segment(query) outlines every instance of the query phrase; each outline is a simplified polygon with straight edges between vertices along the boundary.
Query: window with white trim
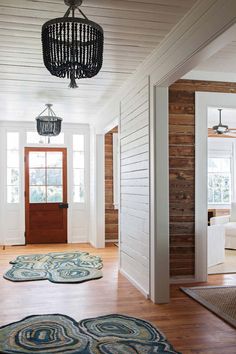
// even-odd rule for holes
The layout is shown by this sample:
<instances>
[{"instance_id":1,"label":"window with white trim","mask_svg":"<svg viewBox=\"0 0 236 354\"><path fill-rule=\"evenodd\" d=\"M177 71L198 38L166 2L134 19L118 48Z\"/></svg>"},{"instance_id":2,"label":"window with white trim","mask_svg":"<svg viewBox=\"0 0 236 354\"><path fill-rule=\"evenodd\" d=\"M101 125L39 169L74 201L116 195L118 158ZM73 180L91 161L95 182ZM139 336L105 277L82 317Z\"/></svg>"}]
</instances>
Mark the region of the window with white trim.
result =
<instances>
[{"instance_id":1,"label":"window with white trim","mask_svg":"<svg viewBox=\"0 0 236 354\"><path fill-rule=\"evenodd\" d=\"M84 135L78 134L74 134L73 137L73 202L76 203L84 203L85 201L85 184L84 179L85 181L84 157Z\"/></svg>"},{"instance_id":2,"label":"window with white trim","mask_svg":"<svg viewBox=\"0 0 236 354\"><path fill-rule=\"evenodd\" d=\"M231 186L232 184L231 165L231 157L209 157L208 160L208 204L231 204L231 198L232 190Z\"/></svg>"},{"instance_id":3,"label":"window with white trim","mask_svg":"<svg viewBox=\"0 0 236 354\"><path fill-rule=\"evenodd\" d=\"M20 187L20 180L19 157L19 133L17 132L8 132L7 135L7 203L19 203Z\"/></svg>"}]
</instances>

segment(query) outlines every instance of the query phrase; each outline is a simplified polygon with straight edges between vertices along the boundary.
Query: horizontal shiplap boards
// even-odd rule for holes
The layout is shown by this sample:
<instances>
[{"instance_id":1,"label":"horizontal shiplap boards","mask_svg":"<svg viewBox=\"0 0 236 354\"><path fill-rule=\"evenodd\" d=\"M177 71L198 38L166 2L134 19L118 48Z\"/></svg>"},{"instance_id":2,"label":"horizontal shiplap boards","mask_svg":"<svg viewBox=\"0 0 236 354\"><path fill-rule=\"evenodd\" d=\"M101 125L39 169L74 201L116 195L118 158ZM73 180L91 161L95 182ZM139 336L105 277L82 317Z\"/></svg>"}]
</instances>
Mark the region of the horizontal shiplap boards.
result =
<instances>
[{"instance_id":1,"label":"horizontal shiplap boards","mask_svg":"<svg viewBox=\"0 0 236 354\"><path fill-rule=\"evenodd\" d=\"M85 0L82 5L82 9L89 19L96 22L104 28L104 58L102 70L96 77L89 79L89 83L85 80L78 80L77 101L70 102L70 107L74 108L75 114L63 117L65 120L78 123L84 122L94 124L97 117L107 103L122 85L131 77L138 67L162 41L192 6L196 0L147 0ZM28 107L28 89L30 89L30 100L36 108L38 101L47 102L49 96L51 102L61 101L68 107L68 97L74 93L68 89L69 80L55 78L44 68L42 55L41 30L43 23L51 19L63 16L67 9L63 0L0 0L0 7L0 94L4 89L5 97L0 103L2 110L2 119L13 120L20 120L21 116L10 109L14 105L19 112L24 112L26 105L29 116L35 116L34 108ZM130 124L124 127L122 138L130 134L133 128L133 120L145 111L144 106L148 104L146 100L148 88L147 80L141 80L133 90L128 92L122 103L122 120L130 120ZM143 122L141 117L136 123L139 128L143 128ZM80 104L82 98L88 100L82 109ZM26 90L22 96L22 88Z\"/></svg>"},{"instance_id":2,"label":"horizontal shiplap boards","mask_svg":"<svg viewBox=\"0 0 236 354\"><path fill-rule=\"evenodd\" d=\"M145 291L146 294L150 293L149 292L149 274L148 267L143 266L142 264L137 257L133 258L132 257L132 256L123 251L121 253L121 258L120 260L121 264L121 268L136 284Z\"/></svg>"},{"instance_id":3,"label":"horizontal shiplap boards","mask_svg":"<svg viewBox=\"0 0 236 354\"><path fill-rule=\"evenodd\" d=\"M134 187L134 186L138 187L149 186L149 178L132 178L130 179L122 179L120 185L122 186L120 187L130 186Z\"/></svg>"},{"instance_id":4,"label":"horizontal shiplap boards","mask_svg":"<svg viewBox=\"0 0 236 354\"><path fill-rule=\"evenodd\" d=\"M123 166L144 161L148 161L149 159L149 153L147 152L143 152L145 153L141 153L130 157L126 157L121 160L121 165Z\"/></svg>"},{"instance_id":5,"label":"horizontal shiplap boards","mask_svg":"<svg viewBox=\"0 0 236 354\"><path fill-rule=\"evenodd\" d=\"M146 168L146 170L133 171L129 172L123 172L121 175L121 181L123 180L132 179L136 179L136 180L138 179L149 178L149 172Z\"/></svg>"},{"instance_id":6,"label":"horizontal shiplap boards","mask_svg":"<svg viewBox=\"0 0 236 354\"><path fill-rule=\"evenodd\" d=\"M138 148L142 146L142 145L146 145L149 141L149 136L147 132L146 133L146 134L140 138L130 142L127 142L127 144L121 145L121 153L125 152L128 151L135 149L133 148ZM121 158L122 158L122 154L121 154Z\"/></svg>"},{"instance_id":7,"label":"horizontal shiplap boards","mask_svg":"<svg viewBox=\"0 0 236 354\"><path fill-rule=\"evenodd\" d=\"M147 77L139 82L136 87L129 92L121 102L120 137L120 225L121 251L121 268L140 288L144 289L147 294L149 293L149 244L150 240L149 233L149 202L150 198L149 177L149 166L150 162L149 147L149 90L148 79Z\"/></svg>"},{"instance_id":8,"label":"horizontal shiplap boards","mask_svg":"<svg viewBox=\"0 0 236 354\"><path fill-rule=\"evenodd\" d=\"M139 115L137 113L144 111L146 109L148 109L147 104L147 96L148 92L145 92L148 90L142 90L142 94L136 98L135 102L129 102L129 103L128 107L125 107L121 108L125 111L121 111L122 115L122 119L121 124L123 124L127 123L128 120L132 119L132 113L137 112L135 115ZM125 121L127 122L124 122Z\"/></svg>"},{"instance_id":9,"label":"horizontal shiplap boards","mask_svg":"<svg viewBox=\"0 0 236 354\"><path fill-rule=\"evenodd\" d=\"M123 203L122 207L122 211L124 215L130 215L147 220L148 216L148 210L139 210L135 209L135 204L132 208L132 204L126 207L124 204L126 203Z\"/></svg>"},{"instance_id":10,"label":"horizontal shiplap boards","mask_svg":"<svg viewBox=\"0 0 236 354\"><path fill-rule=\"evenodd\" d=\"M128 165L121 166L121 173L129 172L133 171L146 170L149 168L149 162L148 160L146 161L137 162L130 164L126 164Z\"/></svg>"},{"instance_id":11,"label":"horizontal shiplap boards","mask_svg":"<svg viewBox=\"0 0 236 354\"><path fill-rule=\"evenodd\" d=\"M129 124L125 125L126 129L122 131L120 138L123 139L133 133L135 130L138 131L145 127L147 127L146 117L147 115L147 108L140 113L141 114L135 115L131 118L133 119L129 121Z\"/></svg>"},{"instance_id":12,"label":"horizontal shiplap boards","mask_svg":"<svg viewBox=\"0 0 236 354\"><path fill-rule=\"evenodd\" d=\"M127 209L131 210L130 211L134 210L143 211L147 211L145 212L149 213L149 203L144 203L136 202L132 200L131 201L127 200L122 200L121 207L126 209L126 213L127 213Z\"/></svg>"},{"instance_id":13,"label":"horizontal shiplap boards","mask_svg":"<svg viewBox=\"0 0 236 354\"><path fill-rule=\"evenodd\" d=\"M123 151L122 156L122 160L126 159L127 158L133 157L133 156L141 154L149 151L149 144L143 144L141 145L133 148L133 149L125 151Z\"/></svg>"},{"instance_id":14,"label":"horizontal shiplap boards","mask_svg":"<svg viewBox=\"0 0 236 354\"><path fill-rule=\"evenodd\" d=\"M149 186L144 187L130 186L121 186L121 191L123 195L149 195Z\"/></svg>"},{"instance_id":15,"label":"horizontal shiplap boards","mask_svg":"<svg viewBox=\"0 0 236 354\"><path fill-rule=\"evenodd\" d=\"M128 145L134 141L135 141L143 137L148 135L149 133L149 129L148 122L143 128L136 130L135 127L133 132L132 132L127 136L122 139L122 145ZM148 119L148 114L146 114L146 115Z\"/></svg>"}]
</instances>

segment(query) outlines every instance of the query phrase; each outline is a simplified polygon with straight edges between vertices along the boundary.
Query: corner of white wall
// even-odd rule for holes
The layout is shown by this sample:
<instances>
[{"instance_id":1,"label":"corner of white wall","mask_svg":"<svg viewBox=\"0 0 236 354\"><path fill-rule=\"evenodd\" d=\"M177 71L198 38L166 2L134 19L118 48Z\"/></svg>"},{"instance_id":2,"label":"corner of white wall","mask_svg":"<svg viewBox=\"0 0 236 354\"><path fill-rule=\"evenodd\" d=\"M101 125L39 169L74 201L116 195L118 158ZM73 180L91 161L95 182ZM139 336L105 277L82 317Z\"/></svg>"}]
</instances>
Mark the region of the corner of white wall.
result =
<instances>
[{"instance_id":1,"label":"corner of white wall","mask_svg":"<svg viewBox=\"0 0 236 354\"><path fill-rule=\"evenodd\" d=\"M90 153L90 219L89 236L89 240L92 246L98 248L105 248L105 209L104 186L105 177L104 168L104 134L96 134L94 127L91 127L90 134L90 148L91 146Z\"/></svg>"}]
</instances>

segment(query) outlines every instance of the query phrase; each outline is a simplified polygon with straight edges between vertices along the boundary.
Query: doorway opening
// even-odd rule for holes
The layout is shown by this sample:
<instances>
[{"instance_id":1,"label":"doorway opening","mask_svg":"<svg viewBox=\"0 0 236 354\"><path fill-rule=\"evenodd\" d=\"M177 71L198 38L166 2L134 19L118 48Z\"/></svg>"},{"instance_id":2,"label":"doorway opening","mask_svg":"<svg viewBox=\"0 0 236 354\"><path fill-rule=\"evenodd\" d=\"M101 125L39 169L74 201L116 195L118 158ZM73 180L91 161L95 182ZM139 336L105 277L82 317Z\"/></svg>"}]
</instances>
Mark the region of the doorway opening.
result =
<instances>
[{"instance_id":1,"label":"doorway opening","mask_svg":"<svg viewBox=\"0 0 236 354\"><path fill-rule=\"evenodd\" d=\"M68 206L67 201L67 152L66 148L33 148L27 147L25 150L25 210L26 230L25 234L26 244L53 243L67 243L67 210Z\"/></svg>"},{"instance_id":2,"label":"doorway opening","mask_svg":"<svg viewBox=\"0 0 236 354\"><path fill-rule=\"evenodd\" d=\"M236 273L236 205L235 201L236 195L236 185L235 180L236 170L236 136L235 132L236 120L236 110L232 108L212 107L208 107L208 174L207 178L208 182L207 188L208 192L208 274L219 274ZM227 131L219 134L215 130L219 123L219 116L222 116L222 124L228 126Z\"/></svg>"},{"instance_id":3,"label":"doorway opening","mask_svg":"<svg viewBox=\"0 0 236 354\"><path fill-rule=\"evenodd\" d=\"M119 160L118 155L119 151L118 146L118 125L105 134L105 142L104 146L105 150L105 242L106 246L113 244L114 245L119 246L119 233L118 229L119 221L119 205L118 196L119 192L118 188L119 182L119 173L118 162Z\"/></svg>"}]
</instances>

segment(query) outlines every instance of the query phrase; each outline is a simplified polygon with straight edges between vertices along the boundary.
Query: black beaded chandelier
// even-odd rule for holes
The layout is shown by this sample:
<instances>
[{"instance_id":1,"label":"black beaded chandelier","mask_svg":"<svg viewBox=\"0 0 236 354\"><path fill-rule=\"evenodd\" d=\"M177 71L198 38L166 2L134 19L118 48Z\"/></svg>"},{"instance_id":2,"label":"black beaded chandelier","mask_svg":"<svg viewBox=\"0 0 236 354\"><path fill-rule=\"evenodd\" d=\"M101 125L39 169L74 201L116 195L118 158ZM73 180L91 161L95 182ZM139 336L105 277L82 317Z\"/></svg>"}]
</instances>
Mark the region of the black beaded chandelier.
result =
<instances>
[{"instance_id":1,"label":"black beaded chandelier","mask_svg":"<svg viewBox=\"0 0 236 354\"><path fill-rule=\"evenodd\" d=\"M43 58L45 66L52 75L63 78L67 77L70 79L70 83L69 87L73 88L77 88L76 79L85 78L90 78L96 75L101 70L103 59L103 49L104 37L102 27L96 23L88 19L79 7L82 3L82 0L64 0L65 4L69 7L63 18L57 18L47 21L42 28L42 36ZM75 10L79 11L83 18L75 17Z\"/></svg>"},{"instance_id":2,"label":"black beaded chandelier","mask_svg":"<svg viewBox=\"0 0 236 354\"><path fill-rule=\"evenodd\" d=\"M50 137L59 135L61 131L61 128L62 118L56 116L56 115L52 109L52 104L46 104L46 108L38 115L36 119L37 125L37 131L39 135ZM44 112L48 111L47 112L47 113Z\"/></svg>"}]
</instances>

